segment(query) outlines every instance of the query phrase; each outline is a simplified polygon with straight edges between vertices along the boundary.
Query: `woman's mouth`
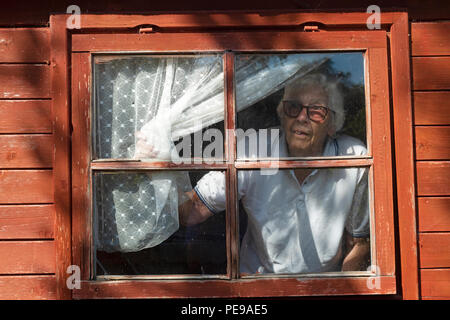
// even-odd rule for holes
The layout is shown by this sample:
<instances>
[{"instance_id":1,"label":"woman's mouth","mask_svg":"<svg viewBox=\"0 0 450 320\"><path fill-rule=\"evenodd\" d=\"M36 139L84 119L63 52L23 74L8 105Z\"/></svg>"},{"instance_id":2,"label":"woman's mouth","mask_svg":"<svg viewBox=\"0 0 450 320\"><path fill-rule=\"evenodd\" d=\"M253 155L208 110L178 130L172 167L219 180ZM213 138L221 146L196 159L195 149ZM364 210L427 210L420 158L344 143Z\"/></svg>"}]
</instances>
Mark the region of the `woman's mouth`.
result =
<instances>
[{"instance_id":1,"label":"woman's mouth","mask_svg":"<svg viewBox=\"0 0 450 320\"><path fill-rule=\"evenodd\" d=\"M306 131L300 130L293 130L293 132L296 136L305 137L309 135Z\"/></svg>"}]
</instances>

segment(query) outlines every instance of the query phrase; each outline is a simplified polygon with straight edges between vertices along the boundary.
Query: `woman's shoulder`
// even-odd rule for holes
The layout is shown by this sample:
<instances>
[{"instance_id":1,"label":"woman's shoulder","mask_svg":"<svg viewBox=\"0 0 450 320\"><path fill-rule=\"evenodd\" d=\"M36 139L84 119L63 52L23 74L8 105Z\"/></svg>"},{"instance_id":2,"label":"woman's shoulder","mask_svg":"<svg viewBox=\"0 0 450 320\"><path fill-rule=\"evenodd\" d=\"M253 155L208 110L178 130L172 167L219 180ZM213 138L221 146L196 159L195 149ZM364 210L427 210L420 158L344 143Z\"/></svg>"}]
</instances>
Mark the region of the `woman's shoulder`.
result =
<instances>
[{"instance_id":1,"label":"woman's shoulder","mask_svg":"<svg viewBox=\"0 0 450 320\"><path fill-rule=\"evenodd\" d=\"M365 155L367 154L367 150L366 146L362 141L355 137L344 134L340 134L336 136L335 140L338 146L338 154L342 156L347 155L354 155L356 156L361 155Z\"/></svg>"}]
</instances>

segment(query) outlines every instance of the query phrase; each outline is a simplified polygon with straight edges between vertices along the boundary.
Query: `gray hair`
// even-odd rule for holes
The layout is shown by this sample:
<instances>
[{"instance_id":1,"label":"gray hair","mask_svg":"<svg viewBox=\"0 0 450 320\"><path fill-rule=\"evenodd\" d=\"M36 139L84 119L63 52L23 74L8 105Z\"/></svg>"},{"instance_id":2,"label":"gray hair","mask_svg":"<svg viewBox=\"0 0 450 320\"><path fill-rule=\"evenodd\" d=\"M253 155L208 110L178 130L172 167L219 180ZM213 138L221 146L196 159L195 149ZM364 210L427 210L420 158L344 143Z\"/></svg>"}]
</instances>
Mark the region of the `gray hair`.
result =
<instances>
[{"instance_id":1,"label":"gray hair","mask_svg":"<svg viewBox=\"0 0 450 320\"><path fill-rule=\"evenodd\" d=\"M341 91L338 86L338 81L330 78L325 75L321 73L310 73L310 74L295 80L289 83L285 88L301 88L307 86L314 86L316 85L324 89L327 94L328 100L328 106L326 106L335 112L332 113L332 123L334 127L335 133L342 129L345 119L345 115L343 97ZM277 112L280 119L284 116L281 107L281 102L277 108Z\"/></svg>"}]
</instances>

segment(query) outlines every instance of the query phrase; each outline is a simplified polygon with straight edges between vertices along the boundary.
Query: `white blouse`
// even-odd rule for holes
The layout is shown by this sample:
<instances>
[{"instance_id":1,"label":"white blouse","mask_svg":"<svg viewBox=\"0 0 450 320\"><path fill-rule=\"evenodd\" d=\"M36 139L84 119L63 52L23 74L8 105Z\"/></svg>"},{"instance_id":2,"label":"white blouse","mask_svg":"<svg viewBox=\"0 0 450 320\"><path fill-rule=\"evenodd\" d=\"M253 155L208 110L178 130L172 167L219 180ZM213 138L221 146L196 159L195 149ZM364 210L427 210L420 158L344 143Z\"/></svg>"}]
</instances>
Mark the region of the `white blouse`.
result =
<instances>
[{"instance_id":1,"label":"white blouse","mask_svg":"<svg viewBox=\"0 0 450 320\"><path fill-rule=\"evenodd\" d=\"M261 174L261 170L242 170L238 172L238 189L239 197L248 215L248 226L241 245L240 260L240 272L245 273L308 273L334 271L340 270L342 258L342 245L344 228L354 237L368 237L370 233L367 168L325 168L315 170L300 184L296 178L293 170L279 170L273 175ZM223 172L212 171L205 175L198 183L195 189L199 197L212 212L224 211L226 206L225 177ZM327 156L362 155L368 153L363 143L351 136L341 135L334 139L327 140L323 155ZM288 156L284 134L271 148L278 148L280 157Z\"/></svg>"}]
</instances>

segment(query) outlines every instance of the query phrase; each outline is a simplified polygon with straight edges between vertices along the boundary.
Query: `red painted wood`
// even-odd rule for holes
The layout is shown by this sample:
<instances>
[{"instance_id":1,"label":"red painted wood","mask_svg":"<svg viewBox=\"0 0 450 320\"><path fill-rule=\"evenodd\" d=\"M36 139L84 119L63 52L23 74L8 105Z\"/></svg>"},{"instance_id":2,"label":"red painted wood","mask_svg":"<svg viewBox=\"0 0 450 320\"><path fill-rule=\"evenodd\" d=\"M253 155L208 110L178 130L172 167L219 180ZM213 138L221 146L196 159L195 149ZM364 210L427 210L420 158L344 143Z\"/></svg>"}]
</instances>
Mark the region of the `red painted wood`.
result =
<instances>
[{"instance_id":1,"label":"red painted wood","mask_svg":"<svg viewBox=\"0 0 450 320\"><path fill-rule=\"evenodd\" d=\"M34 274L55 273L55 244L53 240L47 241L0 241L0 255L2 258L2 262L0 265L0 274Z\"/></svg>"},{"instance_id":2,"label":"red painted wood","mask_svg":"<svg viewBox=\"0 0 450 320\"><path fill-rule=\"evenodd\" d=\"M295 12L295 9L290 12L273 11L253 13L233 12L199 12L192 14L182 14L136 15L131 16L116 14L97 15L89 14L83 15L83 28L133 28L142 25L155 25L161 28L198 28L199 26L204 28L231 27L241 27L296 26L308 22L317 22L325 24L328 26L347 25L361 25L366 26L368 15L364 12L343 12L335 13L313 12ZM396 20L402 14L398 12L385 12L381 17L381 24L389 24Z\"/></svg>"},{"instance_id":3,"label":"red painted wood","mask_svg":"<svg viewBox=\"0 0 450 320\"><path fill-rule=\"evenodd\" d=\"M237 171L234 162L236 159L236 141L235 130L236 125L235 91L234 93L235 78L234 53L226 53L224 57L225 79L225 121L226 125L225 152L225 157L229 164L226 173L226 188L227 192L226 196L227 200L226 208L227 218L226 216L227 246L228 265L227 267L228 275L233 279L239 278L239 233L238 229L239 225L238 221L239 217L237 193Z\"/></svg>"},{"instance_id":4,"label":"red painted wood","mask_svg":"<svg viewBox=\"0 0 450 320\"><path fill-rule=\"evenodd\" d=\"M394 235L392 229L387 228L388 225L393 226L393 190L391 165L392 161L390 133L390 113L389 90L387 66L387 54L386 49L377 48L373 49L371 47L368 51L369 66L368 74L370 89L371 128L373 163L373 189L371 189L371 205L374 210L375 214L372 220L371 230L375 236L375 251L371 263L379 267L382 275L393 275L395 272L395 260Z\"/></svg>"},{"instance_id":5,"label":"red painted wood","mask_svg":"<svg viewBox=\"0 0 450 320\"><path fill-rule=\"evenodd\" d=\"M0 204L23 204L28 203L32 204L43 203L52 203L54 198L53 195L53 175L52 170L0 170Z\"/></svg>"},{"instance_id":6,"label":"red painted wood","mask_svg":"<svg viewBox=\"0 0 450 320\"><path fill-rule=\"evenodd\" d=\"M418 226L420 232L433 231L450 231L450 197L418 197Z\"/></svg>"},{"instance_id":7,"label":"red painted wood","mask_svg":"<svg viewBox=\"0 0 450 320\"><path fill-rule=\"evenodd\" d=\"M426 127L415 127L415 136L416 160L450 160L450 126L441 127L433 127L430 126Z\"/></svg>"},{"instance_id":8,"label":"red painted wood","mask_svg":"<svg viewBox=\"0 0 450 320\"><path fill-rule=\"evenodd\" d=\"M182 297L199 298L206 297L210 298L219 297L260 297L301 296L332 295L377 294L395 294L395 277L371 277L337 278L332 277L314 278L267 279L235 281L221 280L215 280L203 281L199 280L181 281L160 281L156 280L148 281L134 281L130 280L116 281L82 281L80 290L74 290L74 298L78 299L99 298L123 298L124 296L132 298L146 298L150 297L171 298L178 298Z\"/></svg>"},{"instance_id":9,"label":"red painted wood","mask_svg":"<svg viewBox=\"0 0 450 320\"><path fill-rule=\"evenodd\" d=\"M27 65L5 64L0 66L0 82L2 85L0 89L0 98L11 99L15 99L19 98L23 99L30 98L51 98L50 87L50 67L47 65Z\"/></svg>"},{"instance_id":10,"label":"red painted wood","mask_svg":"<svg viewBox=\"0 0 450 320\"><path fill-rule=\"evenodd\" d=\"M51 100L0 100L0 133L52 133L51 108Z\"/></svg>"},{"instance_id":11,"label":"red painted wood","mask_svg":"<svg viewBox=\"0 0 450 320\"><path fill-rule=\"evenodd\" d=\"M2 28L0 31L0 62L5 63L37 63L48 62L50 57L49 28Z\"/></svg>"},{"instance_id":12,"label":"red painted wood","mask_svg":"<svg viewBox=\"0 0 450 320\"><path fill-rule=\"evenodd\" d=\"M302 160L291 160L269 161L264 160L258 161L236 161L235 165L237 169L247 169L270 168L274 166L280 169L314 167L345 167L354 166L358 167L369 166L373 164L373 160L369 158L360 159L356 158L354 159L349 158L345 159ZM188 163L176 164L172 162L144 162L129 160L130 161L122 160L120 161L96 161L91 163L91 168L94 170L146 170L184 170L207 169L215 170L222 169L227 169L227 165L225 162L221 162L209 164Z\"/></svg>"},{"instance_id":13,"label":"red painted wood","mask_svg":"<svg viewBox=\"0 0 450 320\"><path fill-rule=\"evenodd\" d=\"M55 143L53 161L53 184L50 190L54 196L55 204L55 255L56 271L55 269L57 297L59 299L71 299L71 291L67 288L66 281L68 276L66 272L68 266L72 265L71 220L71 178L70 163L71 159L70 146L71 125L70 120L70 107L69 99L70 95L69 76L68 72L71 67L69 61L69 46L67 26L65 16L57 16L51 15L50 20L51 69L50 85L52 96L52 111L53 131L55 138Z\"/></svg>"},{"instance_id":14,"label":"red painted wood","mask_svg":"<svg viewBox=\"0 0 450 320\"><path fill-rule=\"evenodd\" d=\"M393 134L394 138L396 170L395 174L397 193L397 212L399 241L396 256L400 255L400 267L396 266L401 275L402 298L410 300L419 298L418 270L415 195L415 177L413 145L413 114L411 98L411 74L409 57L410 53L408 14L404 13L393 25L391 29L391 58L392 92Z\"/></svg>"},{"instance_id":15,"label":"red painted wood","mask_svg":"<svg viewBox=\"0 0 450 320\"><path fill-rule=\"evenodd\" d=\"M0 300L35 300L50 299L52 300L57 299L56 292L56 285L55 276L51 275L30 275L22 276L15 275L17 276L0 276Z\"/></svg>"},{"instance_id":16,"label":"red painted wood","mask_svg":"<svg viewBox=\"0 0 450 320\"><path fill-rule=\"evenodd\" d=\"M90 157L90 114L89 110L90 104L90 58L89 53L80 53L78 54L72 54L72 61L74 68L72 75L72 115L71 120L75 129L72 136L72 171L72 235L73 264L80 266L82 279L89 279L91 272L92 232L92 218L91 203L92 199L90 185L91 172L89 167Z\"/></svg>"},{"instance_id":17,"label":"red painted wood","mask_svg":"<svg viewBox=\"0 0 450 320\"><path fill-rule=\"evenodd\" d=\"M450 299L450 269L423 269L420 271L421 277L421 291L422 295L421 298L425 300L435 300Z\"/></svg>"},{"instance_id":18,"label":"red painted wood","mask_svg":"<svg viewBox=\"0 0 450 320\"><path fill-rule=\"evenodd\" d=\"M434 92L414 92L414 125L450 125L450 91L438 91Z\"/></svg>"},{"instance_id":19,"label":"red painted wood","mask_svg":"<svg viewBox=\"0 0 450 320\"><path fill-rule=\"evenodd\" d=\"M417 192L419 196L429 196L450 195L450 162L446 161L422 161L416 163L417 188Z\"/></svg>"},{"instance_id":20,"label":"red painted wood","mask_svg":"<svg viewBox=\"0 0 450 320\"><path fill-rule=\"evenodd\" d=\"M208 51L222 51L226 50L245 51L298 50L313 48L317 50L325 49L350 50L361 49L369 47L386 47L385 33L381 31L363 31L353 32L333 31L332 36L328 32L318 33L285 31L287 32L235 32L231 33L217 32L202 33L201 37L196 33L165 33L143 34L76 34L72 35L72 51L76 52L83 51L134 51L138 50L152 52Z\"/></svg>"},{"instance_id":21,"label":"red painted wood","mask_svg":"<svg viewBox=\"0 0 450 320\"><path fill-rule=\"evenodd\" d=\"M420 257L420 268L450 268L450 233L419 233Z\"/></svg>"},{"instance_id":22,"label":"red painted wood","mask_svg":"<svg viewBox=\"0 0 450 320\"><path fill-rule=\"evenodd\" d=\"M347 0L336 3L335 1L325 0L318 3L312 0L306 0L300 4L287 0L281 0L274 2L263 2L255 0L219 2L214 2L203 0L188 2L176 0L161 2L151 2L131 1L118 4L103 0L93 1L81 0L77 2L83 13L89 12L93 18L98 17L106 12L117 15L132 12L149 13L142 18L162 15L168 12L182 14L188 11L202 13L206 11L227 12L257 12L253 14L263 17L270 17L277 13L297 13L301 10L305 11L309 9L344 13L355 11L361 13L361 23L365 23L367 16L362 14L367 10L368 3L354 0ZM50 1L46 0L41 2L10 2L0 14L0 25L5 26L48 26L50 12L65 13L70 2L64 1ZM444 20L448 19L449 3L445 0L437 0L432 3L425 3L420 0L383 1L380 5L383 13L391 8L403 8L408 11L412 21L419 21ZM117 22L125 24L126 19ZM351 19L346 15L347 20Z\"/></svg>"},{"instance_id":23,"label":"red painted wood","mask_svg":"<svg viewBox=\"0 0 450 320\"><path fill-rule=\"evenodd\" d=\"M413 86L414 90L450 90L450 57L412 57L413 73Z\"/></svg>"},{"instance_id":24,"label":"red painted wood","mask_svg":"<svg viewBox=\"0 0 450 320\"><path fill-rule=\"evenodd\" d=\"M52 168L52 158L54 145L53 140L53 136L48 134L43 135L40 134L36 135L0 135L0 168Z\"/></svg>"},{"instance_id":25,"label":"red painted wood","mask_svg":"<svg viewBox=\"0 0 450 320\"><path fill-rule=\"evenodd\" d=\"M413 56L450 55L450 44L449 39L450 27L450 23L445 21L441 22L432 22L418 23L420 22L411 23L411 50Z\"/></svg>"},{"instance_id":26,"label":"red painted wood","mask_svg":"<svg viewBox=\"0 0 450 320\"><path fill-rule=\"evenodd\" d=\"M54 237L55 219L54 209L53 205L0 205L0 239L4 240L5 239L49 239Z\"/></svg>"}]
</instances>

